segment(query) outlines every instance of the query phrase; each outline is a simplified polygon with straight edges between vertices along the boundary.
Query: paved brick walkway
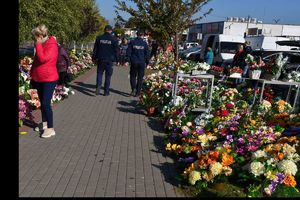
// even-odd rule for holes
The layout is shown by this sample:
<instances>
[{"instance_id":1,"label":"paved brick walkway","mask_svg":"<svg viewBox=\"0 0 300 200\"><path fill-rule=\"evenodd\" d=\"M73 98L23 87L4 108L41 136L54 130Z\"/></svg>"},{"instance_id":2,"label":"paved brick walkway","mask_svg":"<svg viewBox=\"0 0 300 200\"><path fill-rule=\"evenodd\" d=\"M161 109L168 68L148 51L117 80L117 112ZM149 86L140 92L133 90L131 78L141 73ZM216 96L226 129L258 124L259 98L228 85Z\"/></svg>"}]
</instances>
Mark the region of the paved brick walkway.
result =
<instances>
[{"instance_id":1,"label":"paved brick walkway","mask_svg":"<svg viewBox=\"0 0 300 200\"><path fill-rule=\"evenodd\" d=\"M143 110L137 107L138 99L129 96L130 89L128 75L128 68L115 67L111 85L111 96L94 96L95 86L96 67L84 80L75 80L72 84L76 94L54 106L54 124L56 132L56 136L46 139L40 138L38 133L30 129L28 134L19 136L19 197L26 197L181 197L185 196L177 186L176 175L172 159L165 155L163 148L162 137L164 135L158 122L146 116Z\"/></svg>"}]
</instances>

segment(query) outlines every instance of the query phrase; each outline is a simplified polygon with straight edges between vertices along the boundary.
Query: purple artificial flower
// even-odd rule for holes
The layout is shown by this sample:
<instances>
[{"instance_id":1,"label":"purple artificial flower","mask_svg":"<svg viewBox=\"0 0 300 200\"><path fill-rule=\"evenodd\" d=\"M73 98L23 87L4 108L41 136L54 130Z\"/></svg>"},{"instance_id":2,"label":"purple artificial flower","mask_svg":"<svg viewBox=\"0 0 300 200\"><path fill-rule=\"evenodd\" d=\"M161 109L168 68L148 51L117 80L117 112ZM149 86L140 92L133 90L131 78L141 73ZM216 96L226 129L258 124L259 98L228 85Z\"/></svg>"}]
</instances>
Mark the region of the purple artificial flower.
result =
<instances>
[{"instance_id":1,"label":"purple artificial flower","mask_svg":"<svg viewBox=\"0 0 300 200\"><path fill-rule=\"evenodd\" d=\"M248 146L248 151L249 151L253 152L257 150L258 147L253 145L254 144L250 144L250 146Z\"/></svg>"},{"instance_id":2,"label":"purple artificial flower","mask_svg":"<svg viewBox=\"0 0 300 200\"><path fill-rule=\"evenodd\" d=\"M182 135L186 136L190 133L188 131L184 130L183 132L182 130Z\"/></svg>"},{"instance_id":3,"label":"purple artificial flower","mask_svg":"<svg viewBox=\"0 0 300 200\"><path fill-rule=\"evenodd\" d=\"M285 177L284 173L277 173L278 181L281 185Z\"/></svg>"},{"instance_id":4,"label":"purple artificial flower","mask_svg":"<svg viewBox=\"0 0 300 200\"><path fill-rule=\"evenodd\" d=\"M233 142L233 136L231 135L227 135L226 138L229 142Z\"/></svg>"},{"instance_id":5,"label":"purple artificial flower","mask_svg":"<svg viewBox=\"0 0 300 200\"><path fill-rule=\"evenodd\" d=\"M204 133L204 130L202 129L197 129L196 132L199 136L200 135Z\"/></svg>"},{"instance_id":6,"label":"purple artificial flower","mask_svg":"<svg viewBox=\"0 0 300 200\"><path fill-rule=\"evenodd\" d=\"M246 141L242 138L239 138L238 141L239 144L244 144L245 142Z\"/></svg>"},{"instance_id":7,"label":"purple artificial flower","mask_svg":"<svg viewBox=\"0 0 300 200\"><path fill-rule=\"evenodd\" d=\"M188 157L186 158L180 158L179 157L178 162L181 162L188 163L186 162L190 163L194 161L194 158L192 157Z\"/></svg>"}]
</instances>

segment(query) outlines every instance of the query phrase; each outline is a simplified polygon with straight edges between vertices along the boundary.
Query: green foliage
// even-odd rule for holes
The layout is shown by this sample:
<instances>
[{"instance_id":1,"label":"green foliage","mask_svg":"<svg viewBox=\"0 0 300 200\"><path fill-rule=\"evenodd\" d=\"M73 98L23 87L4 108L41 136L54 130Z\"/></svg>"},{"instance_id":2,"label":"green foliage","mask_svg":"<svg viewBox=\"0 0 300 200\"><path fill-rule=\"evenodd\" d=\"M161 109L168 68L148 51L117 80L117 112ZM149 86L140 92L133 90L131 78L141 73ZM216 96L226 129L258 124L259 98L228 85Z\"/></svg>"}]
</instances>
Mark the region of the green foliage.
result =
<instances>
[{"instance_id":1,"label":"green foliage","mask_svg":"<svg viewBox=\"0 0 300 200\"><path fill-rule=\"evenodd\" d=\"M145 28L152 33L152 37L165 47L172 37L175 37L175 40L179 39L181 33L203 17L193 17L195 13L199 12L204 5L206 5L209 0L166 0L162 1L146 0L134 0L136 1L128 0L129 1L134 2L137 8L136 10L126 4L125 1L115 0L117 4L117 10L122 11L129 13L133 17L130 20L131 26L135 26L139 28ZM205 16L213 10L211 9L203 15Z\"/></svg>"},{"instance_id":2,"label":"green foliage","mask_svg":"<svg viewBox=\"0 0 300 200\"><path fill-rule=\"evenodd\" d=\"M300 193L297 189L293 187L289 187L284 185L278 185L275 192L271 195L274 197L300 197Z\"/></svg>"},{"instance_id":3,"label":"green foliage","mask_svg":"<svg viewBox=\"0 0 300 200\"><path fill-rule=\"evenodd\" d=\"M32 41L33 37L31 33L31 30L40 24L45 24L48 28L50 34L55 35L60 42L63 41L67 43L74 40L77 41L90 41L94 40L96 35L104 31L103 29L107 22L101 15L95 3L95 0L66 0L62 1L52 0L19 0L19 43L24 44L25 42Z\"/></svg>"}]
</instances>

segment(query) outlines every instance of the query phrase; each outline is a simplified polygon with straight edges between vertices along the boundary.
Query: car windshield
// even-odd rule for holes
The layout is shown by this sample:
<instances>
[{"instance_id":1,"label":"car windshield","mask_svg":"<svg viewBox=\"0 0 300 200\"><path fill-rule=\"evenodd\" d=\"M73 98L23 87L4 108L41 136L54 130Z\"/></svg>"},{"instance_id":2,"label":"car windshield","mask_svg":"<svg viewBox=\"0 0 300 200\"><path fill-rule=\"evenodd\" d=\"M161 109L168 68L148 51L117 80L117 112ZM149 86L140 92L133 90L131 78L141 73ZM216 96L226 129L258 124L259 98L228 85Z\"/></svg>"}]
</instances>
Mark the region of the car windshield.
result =
<instances>
[{"instance_id":1,"label":"car windshield","mask_svg":"<svg viewBox=\"0 0 300 200\"><path fill-rule=\"evenodd\" d=\"M229 42L221 42L221 49L220 53L224 53L235 54L237 49L237 47L240 43L241 44L243 43Z\"/></svg>"}]
</instances>

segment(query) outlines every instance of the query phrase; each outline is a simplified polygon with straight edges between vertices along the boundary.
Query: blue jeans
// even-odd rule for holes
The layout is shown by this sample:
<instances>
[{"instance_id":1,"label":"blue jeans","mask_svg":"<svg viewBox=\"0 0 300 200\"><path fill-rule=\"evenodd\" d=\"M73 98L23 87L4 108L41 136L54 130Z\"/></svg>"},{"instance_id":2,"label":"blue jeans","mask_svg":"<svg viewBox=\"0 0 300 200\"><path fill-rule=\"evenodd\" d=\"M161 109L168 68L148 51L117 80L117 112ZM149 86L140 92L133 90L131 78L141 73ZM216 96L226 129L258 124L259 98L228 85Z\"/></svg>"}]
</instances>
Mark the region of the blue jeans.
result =
<instances>
[{"instance_id":1,"label":"blue jeans","mask_svg":"<svg viewBox=\"0 0 300 200\"><path fill-rule=\"evenodd\" d=\"M99 61L97 68L97 72L96 87L98 87L100 88L102 84L102 79L104 71L105 71L105 77L104 90L104 94L109 94L110 83L111 77L113 73L113 66L112 62L108 61Z\"/></svg>"},{"instance_id":2,"label":"blue jeans","mask_svg":"<svg viewBox=\"0 0 300 200\"><path fill-rule=\"evenodd\" d=\"M131 63L130 70L130 80L131 88L132 90L136 89L136 93L139 95L140 94L143 81L144 74L145 68L145 63Z\"/></svg>"},{"instance_id":3,"label":"blue jeans","mask_svg":"<svg viewBox=\"0 0 300 200\"><path fill-rule=\"evenodd\" d=\"M53 128L53 113L51 105L51 100L56 86L58 81L48 82L38 82L32 81L32 85L34 89L37 89L37 92L40 100L41 106L42 121L45 122L47 122L47 127L49 128Z\"/></svg>"}]
</instances>

